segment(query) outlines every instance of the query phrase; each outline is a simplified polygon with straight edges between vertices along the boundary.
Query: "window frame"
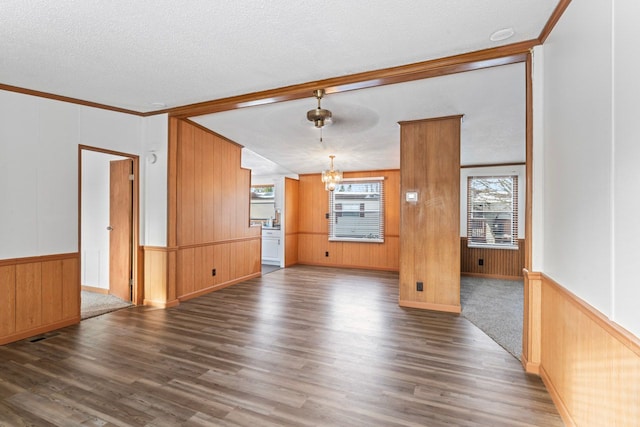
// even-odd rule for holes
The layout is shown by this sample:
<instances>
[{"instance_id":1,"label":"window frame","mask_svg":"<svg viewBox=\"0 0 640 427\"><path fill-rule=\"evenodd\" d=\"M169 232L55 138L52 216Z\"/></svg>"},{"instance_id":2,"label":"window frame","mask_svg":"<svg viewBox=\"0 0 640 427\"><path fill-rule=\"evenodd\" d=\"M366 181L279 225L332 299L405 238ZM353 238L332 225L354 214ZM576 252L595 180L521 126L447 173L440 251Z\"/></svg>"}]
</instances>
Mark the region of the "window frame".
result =
<instances>
[{"instance_id":1,"label":"window frame","mask_svg":"<svg viewBox=\"0 0 640 427\"><path fill-rule=\"evenodd\" d=\"M328 192L329 204L329 212L327 216L328 222L328 240L334 242L384 243L384 223L385 219L384 212L385 208L384 195L384 177L361 177L357 178L345 178L337 185L335 190ZM377 223L377 237L354 237L336 236L337 225L340 218L369 218L366 214L377 214L378 218ZM339 199L336 203L336 197L341 194L346 194L340 190L346 185L369 185L373 183L378 183L380 187L378 192L372 192L369 194L378 194L378 209L367 209L366 202L366 196L360 199L356 198L347 203ZM361 194L365 195L370 193L364 192L353 192L352 194L356 195ZM345 204L352 207L348 209L342 209ZM335 208L340 205L340 209Z\"/></svg>"},{"instance_id":2,"label":"window frame","mask_svg":"<svg viewBox=\"0 0 640 427\"><path fill-rule=\"evenodd\" d=\"M519 249L519 203L520 195L518 191L519 181L520 176L516 173L494 173L489 175L485 174L474 174L467 176L467 192L466 196L467 202L467 222L466 227L467 233L467 247L472 248L504 249L513 250ZM511 211L493 211L489 210L483 211L473 210L474 201L472 199L472 182L475 180L500 179L498 178L510 178L512 183L511 194ZM509 242L495 242L491 243L474 241L473 221L487 218L473 218L473 212L488 212L501 213L510 212L510 219L502 225L508 224L511 231L511 238ZM488 224L484 223L485 231ZM500 218L494 218L494 222ZM499 224L490 224L496 226Z\"/></svg>"}]
</instances>

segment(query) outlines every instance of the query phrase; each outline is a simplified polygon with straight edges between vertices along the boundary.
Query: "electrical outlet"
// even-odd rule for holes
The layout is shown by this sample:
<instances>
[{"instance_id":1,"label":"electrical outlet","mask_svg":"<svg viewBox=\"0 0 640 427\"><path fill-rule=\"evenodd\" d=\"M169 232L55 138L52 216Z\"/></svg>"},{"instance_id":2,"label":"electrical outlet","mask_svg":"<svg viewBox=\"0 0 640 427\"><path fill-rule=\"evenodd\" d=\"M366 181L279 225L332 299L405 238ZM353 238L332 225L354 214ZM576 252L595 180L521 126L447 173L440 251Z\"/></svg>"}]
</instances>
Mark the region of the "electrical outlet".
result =
<instances>
[{"instance_id":1,"label":"electrical outlet","mask_svg":"<svg viewBox=\"0 0 640 427\"><path fill-rule=\"evenodd\" d=\"M216 269L214 269L216 268L212 269L212 276L216 276Z\"/></svg>"},{"instance_id":2,"label":"electrical outlet","mask_svg":"<svg viewBox=\"0 0 640 427\"><path fill-rule=\"evenodd\" d=\"M422 292L423 290L423 282L419 281L417 282L416 283L416 289L417 291Z\"/></svg>"},{"instance_id":3,"label":"electrical outlet","mask_svg":"<svg viewBox=\"0 0 640 427\"><path fill-rule=\"evenodd\" d=\"M481 257L481 259L478 259L478 264L479 266L483 266L484 265L484 261Z\"/></svg>"},{"instance_id":4,"label":"electrical outlet","mask_svg":"<svg viewBox=\"0 0 640 427\"><path fill-rule=\"evenodd\" d=\"M325 253L325 257L329 257L329 253L327 250Z\"/></svg>"}]
</instances>

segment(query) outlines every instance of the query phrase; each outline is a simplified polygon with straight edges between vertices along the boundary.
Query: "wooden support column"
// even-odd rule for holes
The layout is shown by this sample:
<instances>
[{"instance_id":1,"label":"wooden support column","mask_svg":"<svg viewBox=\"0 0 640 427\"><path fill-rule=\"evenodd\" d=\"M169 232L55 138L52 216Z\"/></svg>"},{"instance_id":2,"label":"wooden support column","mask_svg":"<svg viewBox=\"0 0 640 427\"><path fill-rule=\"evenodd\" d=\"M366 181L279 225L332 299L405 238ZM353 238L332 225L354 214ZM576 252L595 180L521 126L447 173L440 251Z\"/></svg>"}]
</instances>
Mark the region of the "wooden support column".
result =
<instances>
[{"instance_id":1,"label":"wooden support column","mask_svg":"<svg viewBox=\"0 0 640 427\"><path fill-rule=\"evenodd\" d=\"M399 302L401 306L460 313L460 127L462 115L406 122L401 122L401 197ZM407 193L417 193L417 201L408 201ZM422 283L422 291L418 290L418 283Z\"/></svg>"}]
</instances>

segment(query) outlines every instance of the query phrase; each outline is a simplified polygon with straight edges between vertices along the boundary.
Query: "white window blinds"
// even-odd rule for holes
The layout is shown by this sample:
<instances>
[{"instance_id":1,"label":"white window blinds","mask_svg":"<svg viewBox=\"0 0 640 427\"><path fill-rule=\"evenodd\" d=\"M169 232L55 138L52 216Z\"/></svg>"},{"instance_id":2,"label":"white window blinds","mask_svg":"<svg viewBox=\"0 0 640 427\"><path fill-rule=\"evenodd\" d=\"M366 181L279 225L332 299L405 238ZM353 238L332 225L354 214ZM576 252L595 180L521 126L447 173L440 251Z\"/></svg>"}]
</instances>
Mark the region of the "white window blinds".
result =
<instances>
[{"instance_id":1,"label":"white window blinds","mask_svg":"<svg viewBox=\"0 0 640 427\"><path fill-rule=\"evenodd\" d=\"M518 176L469 176L468 180L467 193L467 236L468 246L496 247L518 249Z\"/></svg>"},{"instance_id":2,"label":"white window blinds","mask_svg":"<svg viewBox=\"0 0 640 427\"><path fill-rule=\"evenodd\" d=\"M329 241L338 241L377 242L384 242L384 177L364 178L345 179L337 186L335 190L329 193Z\"/></svg>"}]
</instances>

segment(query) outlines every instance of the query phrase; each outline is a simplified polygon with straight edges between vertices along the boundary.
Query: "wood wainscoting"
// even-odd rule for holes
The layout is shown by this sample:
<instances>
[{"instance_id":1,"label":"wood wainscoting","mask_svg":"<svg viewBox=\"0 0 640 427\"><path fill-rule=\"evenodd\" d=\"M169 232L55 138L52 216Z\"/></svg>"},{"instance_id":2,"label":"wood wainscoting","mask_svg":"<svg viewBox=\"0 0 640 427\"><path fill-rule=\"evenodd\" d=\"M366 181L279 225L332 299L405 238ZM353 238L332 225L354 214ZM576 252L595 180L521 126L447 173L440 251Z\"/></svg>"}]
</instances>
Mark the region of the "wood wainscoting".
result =
<instances>
[{"instance_id":1,"label":"wood wainscoting","mask_svg":"<svg viewBox=\"0 0 640 427\"><path fill-rule=\"evenodd\" d=\"M468 247L466 237L460 237L460 243L461 261L460 266L462 275L487 276L498 278L517 279L522 278L525 259L525 240L521 238L518 242L518 250L512 249L472 248ZM483 265L479 265L479 259L483 259Z\"/></svg>"},{"instance_id":2,"label":"wood wainscoting","mask_svg":"<svg viewBox=\"0 0 640 427\"><path fill-rule=\"evenodd\" d=\"M170 273L176 271L176 256L177 248L172 248L149 246L143 246L141 249L142 254L141 258L143 267L142 271L144 290L144 297L143 304L161 308L166 308L174 306L180 303L176 297L175 275Z\"/></svg>"},{"instance_id":3,"label":"wood wainscoting","mask_svg":"<svg viewBox=\"0 0 640 427\"><path fill-rule=\"evenodd\" d=\"M177 296L180 301L190 299L221 288L253 278L261 276L261 259L255 254L260 254L261 236L231 241L213 243L179 248L177 255L178 274L177 287Z\"/></svg>"},{"instance_id":4,"label":"wood wainscoting","mask_svg":"<svg viewBox=\"0 0 640 427\"><path fill-rule=\"evenodd\" d=\"M80 300L79 257L78 253L69 253L16 259L0 260L0 345L15 341L80 322Z\"/></svg>"},{"instance_id":5,"label":"wood wainscoting","mask_svg":"<svg viewBox=\"0 0 640 427\"><path fill-rule=\"evenodd\" d=\"M399 235L385 235L384 243L335 242L328 240L328 234L319 233L300 232L298 236L299 264L346 268L355 268L388 271L398 271Z\"/></svg>"},{"instance_id":6,"label":"wood wainscoting","mask_svg":"<svg viewBox=\"0 0 640 427\"><path fill-rule=\"evenodd\" d=\"M640 417L640 339L608 319L604 315L544 274L525 271L525 321L522 363L529 373L539 372L565 423L570 426L636 426Z\"/></svg>"}]
</instances>

